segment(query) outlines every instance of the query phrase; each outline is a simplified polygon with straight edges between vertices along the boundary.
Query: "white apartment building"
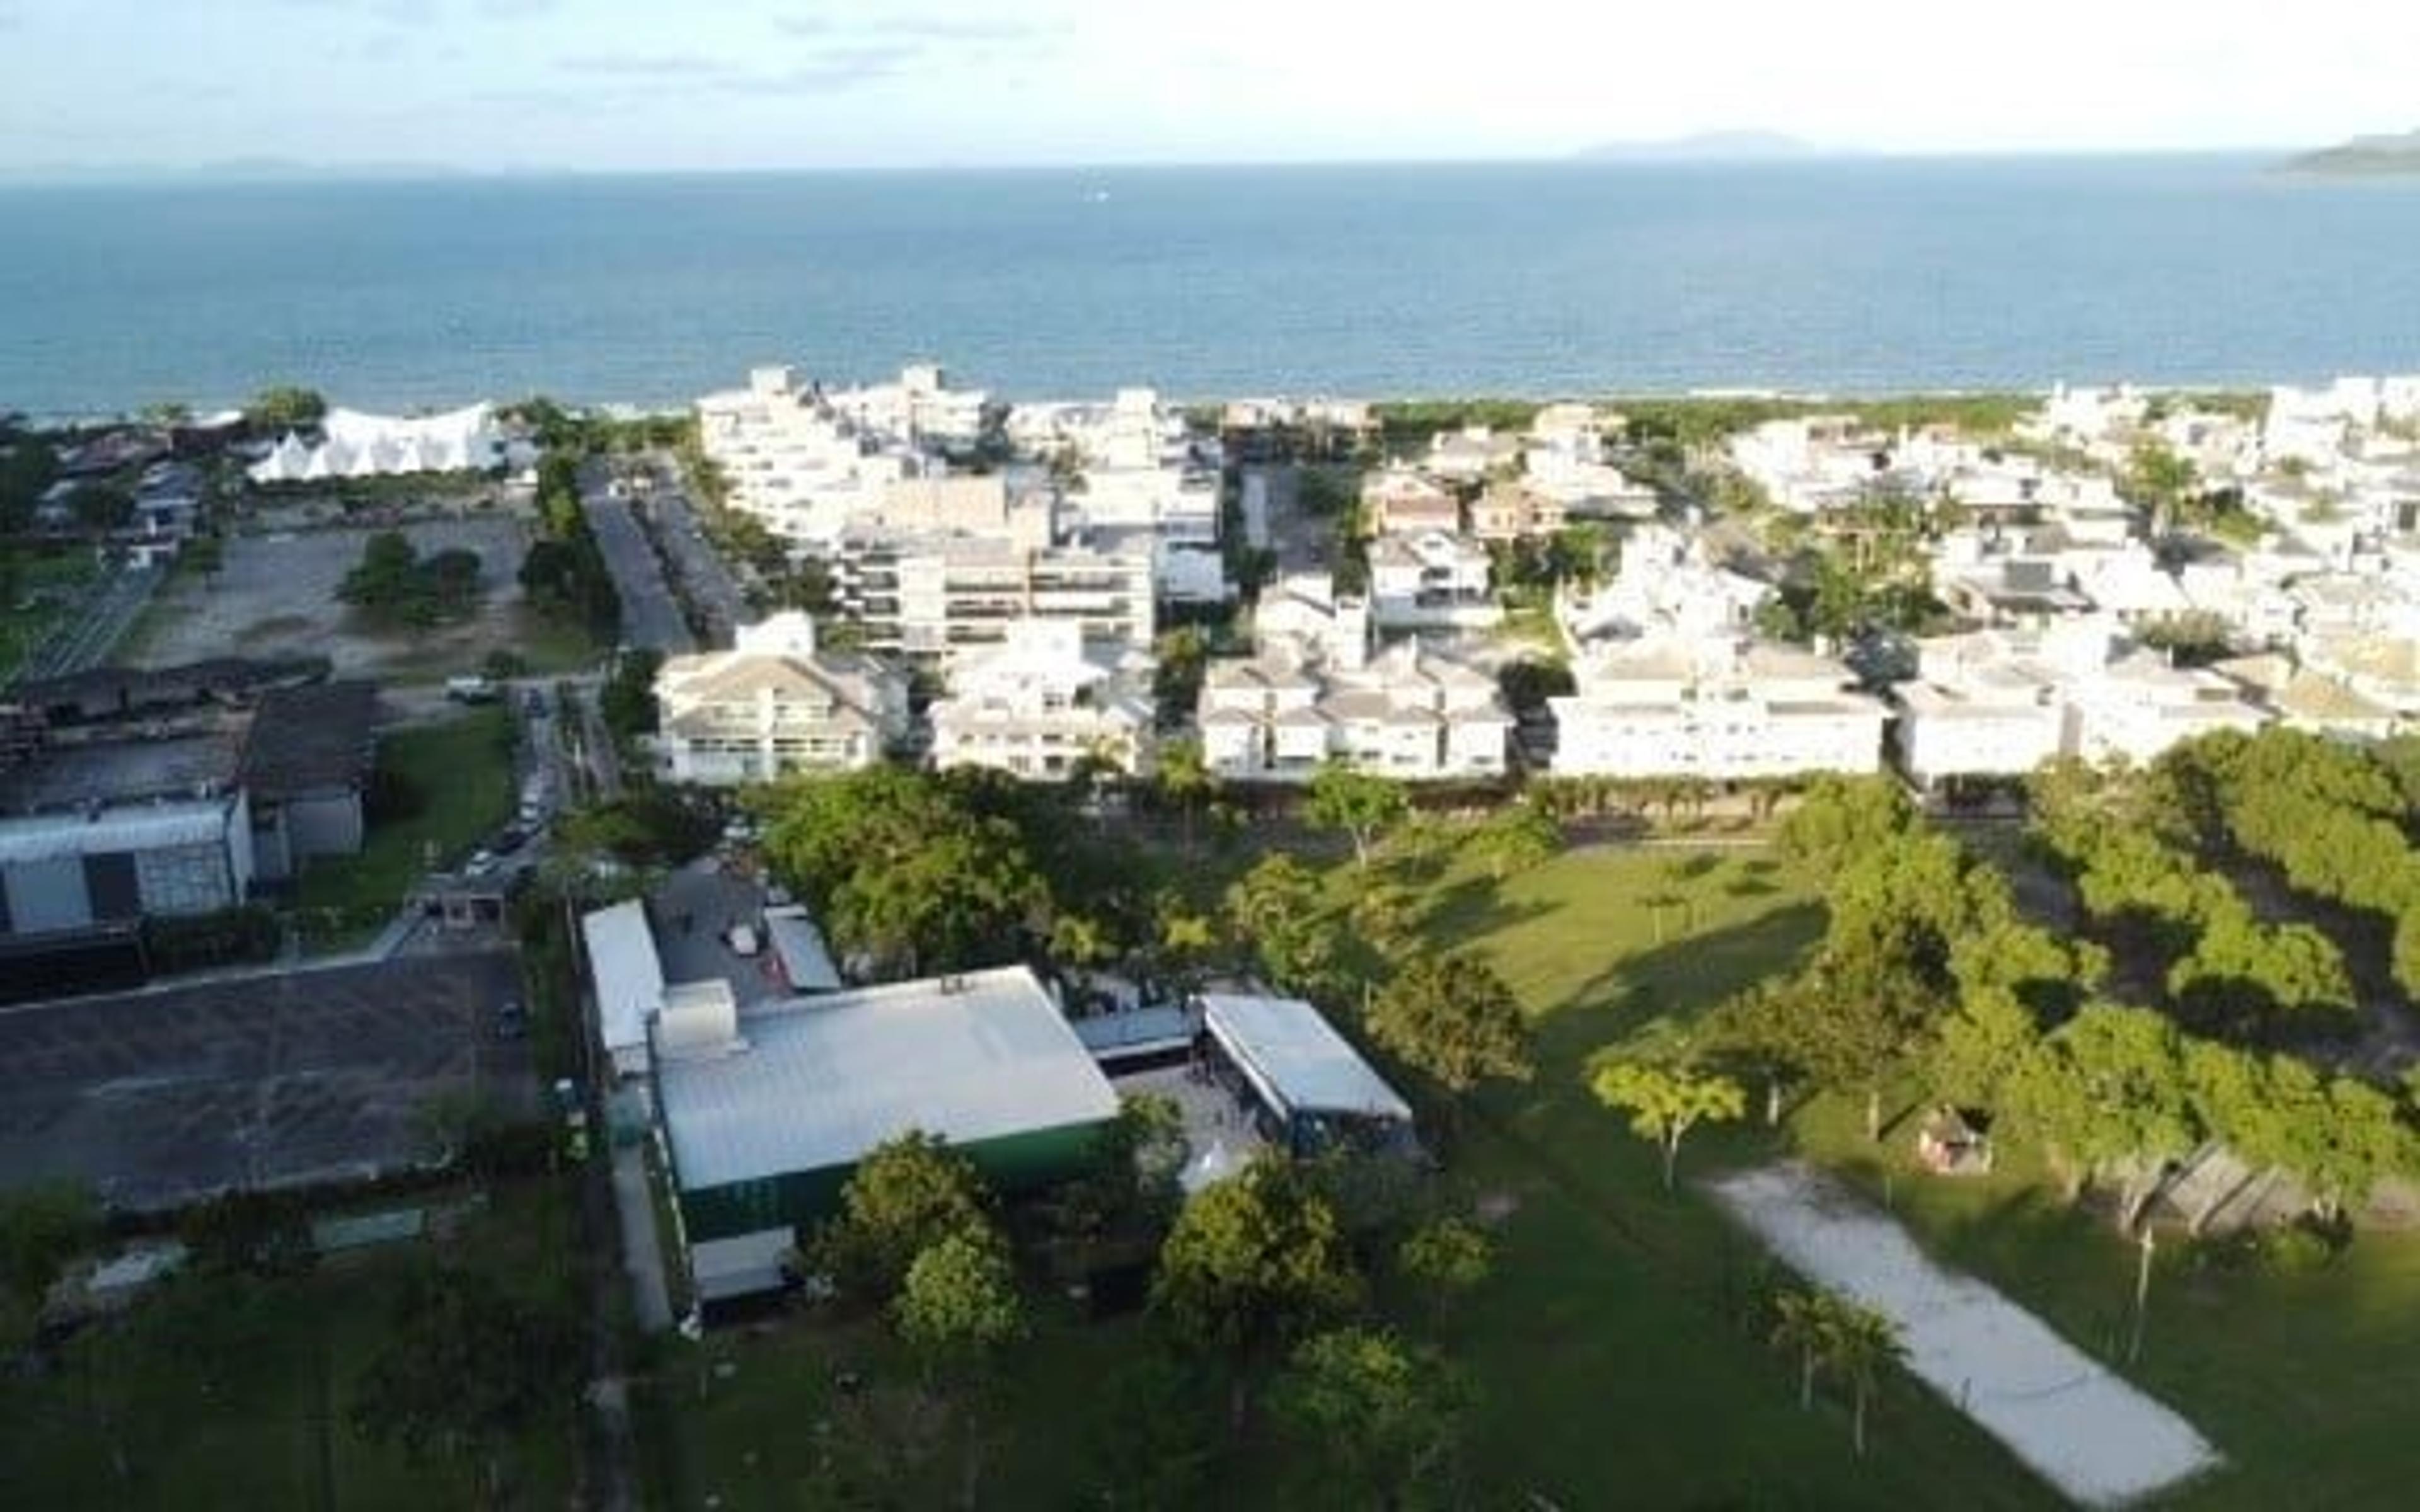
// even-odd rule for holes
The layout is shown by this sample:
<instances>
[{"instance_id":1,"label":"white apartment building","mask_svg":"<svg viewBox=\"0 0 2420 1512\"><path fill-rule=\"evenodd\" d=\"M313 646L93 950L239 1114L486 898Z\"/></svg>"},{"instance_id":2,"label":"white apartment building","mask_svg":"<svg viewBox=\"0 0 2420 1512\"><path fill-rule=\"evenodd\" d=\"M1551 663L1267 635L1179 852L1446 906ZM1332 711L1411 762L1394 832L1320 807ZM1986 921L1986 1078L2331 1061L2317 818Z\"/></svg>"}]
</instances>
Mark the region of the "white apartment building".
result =
<instances>
[{"instance_id":1,"label":"white apartment building","mask_svg":"<svg viewBox=\"0 0 2420 1512\"><path fill-rule=\"evenodd\" d=\"M984 391L951 390L941 365L927 363L907 365L895 382L837 391L826 395L833 409L854 422L863 431L897 439L910 444L972 445L981 436L989 397Z\"/></svg>"},{"instance_id":2,"label":"white apartment building","mask_svg":"<svg viewBox=\"0 0 2420 1512\"><path fill-rule=\"evenodd\" d=\"M936 657L968 647L1001 643L1012 623L1031 619L1064 619L1079 624L1086 641L1147 649L1156 627L1154 551L1128 542L1108 549L1040 544L1001 535L944 534L908 535L871 532L845 534L830 563L834 587L843 611L861 627L869 649Z\"/></svg>"},{"instance_id":3,"label":"white apartment building","mask_svg":"<svg viewBox=\"0 0 2420 1512\"><path fill-rule=\"evenodd\" d=\"M1664 525L1649 524L1637 528L1623 542L1619 568L1611 580L1587 592L1569 588L1558 595L1555 611L1565 637L1575 643L1668 635L1691 640L1722 634L1744 635L1751 628L1757 609L1776 592L1770 583L1710 563L1702 539Z\"/></svg>"},{"instance_id":4,"label":"white apartment building","mask_svg":"<svg viewBox=\"0 0 2420 1512\"><path fill-rule=\"evenodd\" d=\"M1824 772L1869 773L1880 766L1885 709L1879 701L1854 689L1854 674L1839 661L1785 646L1722 636L1696 639L1659 636L1596 646L1574 664L1575 693L1548 700L1556 728L1555 774L1622 778L1695 777L1717 781Z\"/></svg>"},{"instance_id":5,"label":"white apartment building","mask_svg":"<svg viewBox=\"0 0 2420 1512\"><path fill-rule=\"evenodd\" d=\"M1357 669L1366 663L1374 640L1374 627L1367 599L1337 594L1332 576L1322 574L1289 574L1264 588L1254 610L1253 630L1257 642L1264 646L1289 642L1299 650L1298 659L1333 667Z\"/></svg>"},{"instance_id":6,"label":"white apartment building","mask_svg":"<svg viewBox=\"0 0 2420 1512\"><path fill-rule=\"evenodd\" d=\"M1470 539L1440 532L1427 532L1416 535L1382 534L1367 548L1372 617L1380 629L1483 628L1499 623L1503 612L1490 592L1491 560L1484 548Z\"/></svg>"},{"instance_id":7,"label":"white apartment building","mask_svg":"<svg viewBox=\"0 0 2420 1512\"><path fill-rule=\"evenodd\" d=\"M768 780L791 771L846 771L870 765L908 732L908 704L906 679L862 657L818 651L812 619L789 610L739 629L734 650L669 658L659 669L654 687L661 714L658 748L670 777L676 781L721 785Z\"/></svg>"},{"instance_id":8,"label":"white apartment building","mask_svg":"<svg viewBox=\"0 0 2420 1512\"><path fill-rule=\"evenodd\" d=\"M1224 779L1249 781L1306 781L1331 759L1404 780L1485 779L1502 775L1512 719L1490 676L1406 641L1357 667L1324 666L1309 661L1292 641L1272 641L1251 660L1211 663L1197 711L1205 764Z\"/></svg>"},{"instance_id":9,"label":"white apartment building","mask_svg":"<svg viewBox=\"0 0 2420 1512\"><path fill-rule=\"evenodd\" d=\"M1025 620L1009 625L998 647L960 656L950 666L951 695L930 707L935 766L984 765L1039 781L1063 779L1087 756L1098 757L1129 777L1147 776L1152 769L1154 714L1147 695L1150 661L1133 651L1120 655L1086 645L1080 624L1066 620Z\"/></svg>"},{"instance_id":10,"label":"white apartment building","mask_svg":"<svg viewBox=\"0 0 2420 1512\"><path fill-rule=\"evenodd\" d=\"M1490 477L1507 474L1520 464L1525 443L1519 436L1499 434L1487 425L1468 425L1454 431L1443 431L1434 435L1420 468L1432 477L1451 484L1477 484Z\"/></svg>"},{"instance_id":11,"label":"white apartment building","mask_svg":"<svg viewBox=\"0 0 2420 1512\"><path fill-rule=\"evenodd\" d=\"M2173 667L2159 654L2128 650L2109 619L2093 615L2056 622L2033 631L1990 630L1921 641L1918 677L1893 689L1900 715L1894 739L1900 764L1910 779L1928 788L1948 777L2023 777L2055 755L2146 763L2180 741L2215 729L2255 730L2268 717L2230 681L2213 672Z\"/></svg>"},{"instance_id":12,"label":"white apartment building","mask_svg":"<svg viewBox=\"0 0 2420 1512\"><path fill-rule=\"evenodd\" d=\"M923 471L923 462L904 445L888 445L836 409L818 387L800 387L789 367L770 366L752 369L746 389L706 395L696 402L702 450L730 480L732 506L759 519L776 535L796 542L823 542L834 537L851 517L877 506L887 486Z\"/></svg>"}]
</instances>

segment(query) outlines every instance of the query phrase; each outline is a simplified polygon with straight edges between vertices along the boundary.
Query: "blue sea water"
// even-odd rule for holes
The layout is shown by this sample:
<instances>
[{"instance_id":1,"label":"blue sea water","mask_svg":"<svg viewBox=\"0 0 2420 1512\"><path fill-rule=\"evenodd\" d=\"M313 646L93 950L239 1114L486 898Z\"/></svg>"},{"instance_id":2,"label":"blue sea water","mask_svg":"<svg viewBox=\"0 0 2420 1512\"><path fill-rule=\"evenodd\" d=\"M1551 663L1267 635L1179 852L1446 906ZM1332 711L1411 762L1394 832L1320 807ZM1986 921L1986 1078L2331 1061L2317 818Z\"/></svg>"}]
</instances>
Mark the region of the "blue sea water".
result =
<instances>
[{"instance_id":1,"label":"blue sea water","mask_svg":"<svg viewBox=\"0 0 2420 1512\"><path fill-rule=\"evenodd\" d=\"M1016 396L1080 396L1140 381L1187 398L1238 393L1614 393L1748 386L1843 393L2043 385L2057 379L2239 384L2420 368L2420 182L2288 177L2249 158L1854 160L1757 164L1520 164L597 177L53 188L0 190L0 409L91 414L172 399L208 408L289 380L361 407L402 407L543 392L572 400L676 404L776 359L833 380L874 378L928 355L967 381Z\"/></svg>"}]
</instances>

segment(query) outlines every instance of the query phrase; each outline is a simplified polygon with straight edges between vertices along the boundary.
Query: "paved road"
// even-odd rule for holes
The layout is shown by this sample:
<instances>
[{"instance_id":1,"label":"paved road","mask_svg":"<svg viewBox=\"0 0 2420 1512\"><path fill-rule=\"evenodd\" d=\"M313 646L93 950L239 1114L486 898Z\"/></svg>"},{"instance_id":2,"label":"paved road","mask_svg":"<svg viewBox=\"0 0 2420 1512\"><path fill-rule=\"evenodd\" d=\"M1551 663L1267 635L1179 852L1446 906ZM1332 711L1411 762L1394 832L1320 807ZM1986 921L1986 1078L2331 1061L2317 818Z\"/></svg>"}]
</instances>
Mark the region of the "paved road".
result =
<instances>
[{"instance_id":1,"label":"paved road","mask_svg":"<svg viewBox=\"0 0 2420 1512\"><path fill-rule=\"evenodd\" d=\"M737 576L701 529L693 505L680 486L677 470L667 461L655 464L657 483L645 504L654 514L657 536L671 569L677 574L691 602L699 607L710 622L711 638L717 645L728 646L735 627L753 618Z\"/></svg>"},{"instance_id":2,"label":"paved road","mask_svg":"<svg viewBox=\"0 0 2420 1512\"><path fill-rule=\"evenodd\" d=\"M659 650L670 655L686 654L695 649L694 640L664 579L661 564L627 502L612 498L599 488L589 492L583 480L583 505L604 559L619 591L623 609L623 640L629 645Z\"/></svg>"}]
</instances>

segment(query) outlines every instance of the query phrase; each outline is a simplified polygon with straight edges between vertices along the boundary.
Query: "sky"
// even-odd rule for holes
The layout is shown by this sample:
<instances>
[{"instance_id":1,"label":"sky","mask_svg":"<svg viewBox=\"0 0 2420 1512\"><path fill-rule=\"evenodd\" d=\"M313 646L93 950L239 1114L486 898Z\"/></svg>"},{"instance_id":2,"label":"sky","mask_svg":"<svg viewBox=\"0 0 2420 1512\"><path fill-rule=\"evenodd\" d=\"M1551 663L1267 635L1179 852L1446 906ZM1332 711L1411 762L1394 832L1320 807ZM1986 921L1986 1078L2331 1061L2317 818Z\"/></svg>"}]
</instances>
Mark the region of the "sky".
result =
<instances>
[{"instance_id":1,"label":"sky","mask_svg":"<svg viewBox=\"0 0 2420 1512\"><path fill-rule=\"evenodd\" d=\"M514 170L653 170L1559 157L1592 144L1748 129L1781 131L1825 147L1884 152L2202 150L2311 146L2420 125L2411 59L2420 55L2420 7L2357 0L2198 0L2191 8L2077 0L1973 8L1928 0L1743 0L1639 7L1612 0L0 0L0 171L191 166L253 160Z\"/></svg>"}]
</instances>

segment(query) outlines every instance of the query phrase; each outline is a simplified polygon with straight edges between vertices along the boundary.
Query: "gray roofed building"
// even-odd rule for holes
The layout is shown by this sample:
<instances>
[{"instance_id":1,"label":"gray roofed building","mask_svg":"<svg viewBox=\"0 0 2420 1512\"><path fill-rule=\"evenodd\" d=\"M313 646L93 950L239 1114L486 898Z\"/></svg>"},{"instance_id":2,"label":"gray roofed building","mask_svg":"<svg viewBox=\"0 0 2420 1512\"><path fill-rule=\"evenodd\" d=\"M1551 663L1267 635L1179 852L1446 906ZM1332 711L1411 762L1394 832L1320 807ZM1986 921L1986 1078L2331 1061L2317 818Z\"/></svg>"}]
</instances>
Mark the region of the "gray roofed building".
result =
<instances>
[{"instance_id":1,"label":"gray roofed building","mask_svg":"<svg viewBox=\"0 0 2420 1512\"><path fill-rule=\"evenodd\" d=\"M870 765L908 732L908 700L906 679L867 658L818 650L811 619L789 611L740 630L734 650L669 658L659 671L655 689L661 710L659 748L675 780L720 784L766 780L793 770L849 770Z\"/></svg>"},{"instance_id":2,"label":"gray roofed building","mask_svg":"<svg viewBox=\"0 0 2420 1512\"><path fill-rule=\"evenodd\" d=\"M725 1032L691 1033L669 1005L656 1030L656 1096L687 1243L693 1244L814 1223L833 1211L842 1187L861 1158L882 1143L914 1130L939 1135L967 1154L996 1190L1015 1192L1063 1180L1080 1170L1095 1133L1118 1113L1117 1096L1056 1005L1029 969L1010 967L784 1000L736 1014Z\"/></svg>"}]
</instances>

